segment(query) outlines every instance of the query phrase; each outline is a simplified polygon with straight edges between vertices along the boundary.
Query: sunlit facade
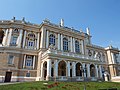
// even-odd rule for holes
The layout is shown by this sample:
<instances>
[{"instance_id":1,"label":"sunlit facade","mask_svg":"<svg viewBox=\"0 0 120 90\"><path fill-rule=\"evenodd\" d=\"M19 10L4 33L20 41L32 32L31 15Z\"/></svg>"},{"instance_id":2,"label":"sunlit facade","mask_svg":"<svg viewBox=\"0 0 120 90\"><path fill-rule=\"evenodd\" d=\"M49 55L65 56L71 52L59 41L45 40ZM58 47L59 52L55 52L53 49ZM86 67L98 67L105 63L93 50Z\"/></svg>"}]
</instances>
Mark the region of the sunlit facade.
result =
<instances>
[{"instance_id":1,"label":"sunlit facade","mask_svg":"<svg viewBox=\"0 0 120 90\"><path fill-rule=\"evenodd\" d=\"M44 80L61 81L83 81L84 79L88 81L120 81L120 62L119 49L110 46L106 48L91 44L91 36L89 28L86 28L86 33L80 30L80 31L64 26L64 22L62 18L60 24L61 25L54 24L49 21L50 20L45 20L40 24L33 24L25 21L25 19L21 20L15 20L15 18L11 19L13 20L1 20L0 23L0 82L21 81L40 81Z\"/></svg>"}]
</instances>

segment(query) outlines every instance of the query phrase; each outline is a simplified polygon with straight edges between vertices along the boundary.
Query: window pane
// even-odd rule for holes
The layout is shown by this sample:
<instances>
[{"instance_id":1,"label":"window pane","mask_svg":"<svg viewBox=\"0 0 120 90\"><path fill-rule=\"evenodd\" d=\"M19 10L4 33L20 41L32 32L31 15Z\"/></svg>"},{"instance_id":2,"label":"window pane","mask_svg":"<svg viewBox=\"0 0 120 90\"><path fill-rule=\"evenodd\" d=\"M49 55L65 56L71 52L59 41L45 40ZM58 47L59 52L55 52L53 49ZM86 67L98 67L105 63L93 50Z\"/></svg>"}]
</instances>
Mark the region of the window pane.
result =
<instances>
[{"instance_id":1,"label":"window pane","mask_svg":"<svg viewBox=\"0 0 120 90\"><path fill-rule=\"evenodd\" d=\"M68 51L68 39L64 38L63 39L63 49L64 51Z\"/></svg>"},{"instance_id":2,"label":"window pane","mask_svg":"<svg viewBox=\"0 0 120 90\"><path fill-rule=\"evenodd\" d=\"M78 53L80 53L80 46L78 41L75 41L75 51Z\"/></svg>"},{"instance_id":3,"label":"window pane","mask_svg":"<svg viewBox=\"0 0 120 90\"><path fill-rule=\"evenodd\" d=\"M26 66L33 66L33 57L31 56L27 56L26 61Z\"/></svg>"},{"instance_id":4,"label":"window pane","mask_svg":"<svg viewBox=\"0 0 120 90\"><path fill-rule=\"evenodd\" d=\"M13 64L13 60L14 56L10 55L8 59L8 64Z\"/></svg>"},{"instance_id":5,"label":"window pane","mask_svg":"<svg viewBox=\"0 0 120 90\"><path fill-rule=\"evenodd\" d=\"M55 45L55 37L52 33L49 37L49 45L52 45L50 44Z\"/></svg>"},{"instance_id":6,"label":"window pane","mask_svg":"<svg viewBox=\"0 0 120 90\"><path fill-rule=\"evenodd\" d=\"M30 73L28 73L30 72L26 73L26 77L30 77Z\"/></svg>"},{"instance_id":7,"label":"window pane","mask_svg":"<svg viewBox=\"0 0 120 90\"><path fill-rule=\"evenodd\" d=\"M15 45L17 41L18 36L17 38L17 36L13 36L12 39L12 40L11 44Z\"/></svg>"}]
</instances>

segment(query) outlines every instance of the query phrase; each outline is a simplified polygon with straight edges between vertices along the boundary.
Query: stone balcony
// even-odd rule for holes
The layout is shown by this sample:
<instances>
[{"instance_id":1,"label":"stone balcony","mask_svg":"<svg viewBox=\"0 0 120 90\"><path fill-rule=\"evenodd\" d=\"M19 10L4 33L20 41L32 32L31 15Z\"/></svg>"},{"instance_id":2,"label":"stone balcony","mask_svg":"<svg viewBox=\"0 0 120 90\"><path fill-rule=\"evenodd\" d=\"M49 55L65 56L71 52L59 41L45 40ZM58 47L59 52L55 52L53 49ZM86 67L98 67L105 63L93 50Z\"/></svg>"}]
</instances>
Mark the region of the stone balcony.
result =
<instances>
[{"instance_id":1,"label":"stone balcony","mask_svg":"<svg viewBox=\"0 0 120 90\"><path fill-rule=\"evenodd\" d=\"M85 55L73 53L74 52L66 52L58 50L53 49L49 49L43 53L42 56L43 57L44 57L49 54L60 56L67 57L80 59L84 60L88 60L97 61L101 61L97 58L91 57Z\"/></svg>"}]
</instances>

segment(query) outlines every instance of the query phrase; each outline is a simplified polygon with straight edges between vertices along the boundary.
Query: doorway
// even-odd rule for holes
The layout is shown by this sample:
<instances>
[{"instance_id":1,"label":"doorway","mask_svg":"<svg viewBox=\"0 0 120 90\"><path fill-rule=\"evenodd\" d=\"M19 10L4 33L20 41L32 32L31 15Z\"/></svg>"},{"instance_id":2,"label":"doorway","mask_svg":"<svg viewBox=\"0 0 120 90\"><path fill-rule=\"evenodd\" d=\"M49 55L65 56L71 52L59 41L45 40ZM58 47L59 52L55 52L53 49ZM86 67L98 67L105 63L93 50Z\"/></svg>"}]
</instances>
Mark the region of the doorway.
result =
<instances>
[{"instance_id":1,"label":"doorway","mask_svg":"<svg viewBox=\"0 0 120 90\"><path fill-rule=\"evenodd\" d=\"M11 80L12 72L6 72L5 79L4 83L5 82L10 82Z\"/></svg>"}]
</instances>

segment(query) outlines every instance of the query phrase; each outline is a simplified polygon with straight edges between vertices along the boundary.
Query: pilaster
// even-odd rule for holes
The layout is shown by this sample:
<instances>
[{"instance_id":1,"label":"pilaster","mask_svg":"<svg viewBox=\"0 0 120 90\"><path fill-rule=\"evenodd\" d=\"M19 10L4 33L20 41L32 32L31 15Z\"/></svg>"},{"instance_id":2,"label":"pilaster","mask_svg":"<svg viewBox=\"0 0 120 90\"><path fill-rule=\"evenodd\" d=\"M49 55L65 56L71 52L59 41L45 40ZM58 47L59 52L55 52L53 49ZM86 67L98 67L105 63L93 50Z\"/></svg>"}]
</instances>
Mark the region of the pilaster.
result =
<instances>
[{"instance_id":1,"label":"pilaster","mask_svg":"<svg viewBox=\"0 0 120 90\"><path fill-rule=\"evenodd\" d=\"M72 53L73 51L73 41L71 36L70 38L70 47Z\"/></svg>"},{"instance_id":2,"label":"pilaster","mask_svg":"<svg viewBox=\"0 0 120 90\"><path fill-rule=\"evenodd\" d=\"M48 48L49 44L49 31L47 29L46 40L46 48Z\"/></svg>"},{"instance_id":3,"label":"pilaster","mask_svg":"<svg viewBox=\"0 0 120 90\"><path fill-rule=\"evenodd\" d=\"M95 65L96 77L98 77L98 69L97 65Z\"/></svg>"},{"instance_id":4,"label":"pilaster","mask_svg":"<svg viewBox=\"0 0 120 90\"><path fill-rule=\"evenodd\" d=\"M61 33L61 51L63 51L63 35Z\"/></svg>"},{"instance_id":5,"label":"pilaster","mask_svg":"<svg viewBox=\"0 0 120 90\"><path fill-rule=\"evenodd\" d=\"M12 27L9 31L7 44L9 46L11 41L12 31Z\"/></svg>"},{"instance_id":6,"label":"pilaster","mask_svg":"<svg viewBox=\"0 0 120 90\"><path fill-rule=\"evenodd\" d=\"M33 58L33 70L35 67L35 55Z\"/></svg>"},{"instance_id":7,"label":"pilaster","mask_svg":"<svg viewBox=\"0 0 120 90\"><path fill-rule=\"evenodd\" d=\"M23 48L25 48L26 38L26 31L24 31L24 35L23 42Z\"/></svg>"},{"instance_id":8,"label":"pilaster","mask_svg":"<svg viewBox=\"0 0 120 90\"><path fill-rule=\"evenodd\" d=\"M87 64L87 77L90 77L90 64Z\"/></svg>"},{"instance_id":9,"label":"pilaster","mask_svg":"<svg viewBox=\"0 0 120 90\"><path fill-rule=\"evenodd\" d=\"M51 60L49 59L47 59L47 77L51 77Z\"/></svg>"},{"instance_id":10,"label":"pilaster","mask_svg":"<svg viewBox=\"0 0 120 90\"><path fill-rule=\"evenodd\" d=\"M37 49L39 49L39 42L40 38L39 40L40 36L40 33L38 31L37 43Z\"/></svg>"},{"instance_id":11,"label":"pilaster","mask_svg":"<svg viewBox=\"0 0 120 90\"><path fill-rule=\"evenodd\" d=\"M75 39L73 37L73 52L75 52Z\"/></svg>"},{"instance_id":12,"label":"pilaster","mask_svg":"<svg viewBox=\"0 0 120 90\"><path fill-rule=\"evenodd\" d=\"M59 61L55 60L55 64L54 69L55 70L54 75L56 77L58 77L58 62Z\"/></svg>"},{"instance_id":13,"label":"pilaster","mask_svg":"<svg viewBox=\"0 0 120 90\"><path fill-rule=\"evenodd\" d=\"M18 39L19 43L18 41L18 47L21 47L22 38L23 34L23 30L20 30L19 37L19 41Z\"/></svg>"},{"instance_id":14,"label":"pilaster","mask_svg":"<svg viewBox=\"0 0 120 90\"><path fill-rule=\"evenodd\" d=\"M46 40L45 41L46 33L46 28L42 28L41 37L41 41L40 48L45 48L45 44Z\"/></svg>"},{"instance_id":15,"label":"pilaster","mask_svg":"<svg viewBox=\"0 0 120 90\"><path fill-rule=\"evenodd\" d=\"M60 34L58 34L58 50L60 50L60 44L61 46L60 41Z\"/></svg>"},{"instance_id":16,"label":"pilaster","mask_svg":"<svg viewBox=\"0 0 120 90\"><path fill-rule=\"evenodd\" d=\"M74 75L71 75L75 77L76 75L76 66L75 62L72 62L72 74Z\"/></svg>"},{"instance_id":17,"label":"pilaster","mask_svg":"<svg viewBox=\"0 0 120 90\"><path fill-rule=\"evenodd\" d=\"M2 44L5 45L6 45L8 33L8 29L6 29L5 32L3 39L3 40Z\"/></svg>"},{"instance_id":18,"label":"pilaster","mask_svg":"<svg viewBox=\"0 0 120 90\"><path fill-rule=\"evenodd\" d=\"M102 78L102 72L101 65L99 65L99 68L100 78Z\"/></svg>"},{"instance_id":19,"label":"pilaster","mask_svg":"<svg viewBox=\"0 0 120 90\"><path fill-rule=\"evenodd\" d=\"M68 77L70 77L70 62L68 60L67 67L68 71L67 69L68 72Z\"/></svg>"}]
</instances>

